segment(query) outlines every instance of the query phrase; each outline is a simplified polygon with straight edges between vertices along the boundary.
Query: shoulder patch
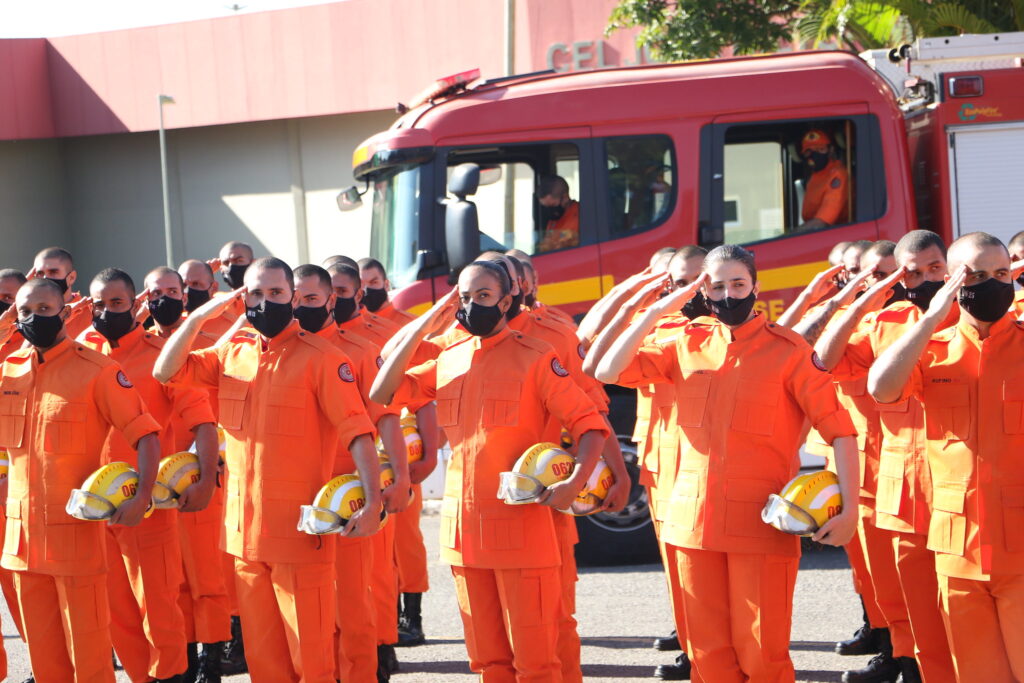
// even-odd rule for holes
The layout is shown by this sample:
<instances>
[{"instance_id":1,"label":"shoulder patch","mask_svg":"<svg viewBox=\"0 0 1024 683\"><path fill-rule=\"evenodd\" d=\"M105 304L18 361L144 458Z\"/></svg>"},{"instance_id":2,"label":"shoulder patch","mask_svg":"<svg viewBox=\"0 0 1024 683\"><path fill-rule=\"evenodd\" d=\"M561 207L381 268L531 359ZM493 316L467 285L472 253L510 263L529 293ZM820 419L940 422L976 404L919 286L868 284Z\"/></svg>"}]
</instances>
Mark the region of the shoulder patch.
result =
<instances>
[{"instance_id":1,"label":"shoulder patch","mask_svg":"<svg viewBox=\"0 0 1024 683\"><path fill-rule=\"evenodd\" d=\"M378 355L375 362L378 369L382 368L382 367L384 363L384 359L380 356Z\"/></svg>"},{"instance_id":2,"label":"shoulder patch","mask_svg":"<svg viewBox=\"0 0 1024 683\"><path fill-rule=\"evenodd\" d=\"M582 343L580 343L577 347L577 352L581 360L586 358L586 353L587 353Z\"/></svg>"},{"instance_id":3,"label":"shoulder patch","mask_svg":"<svg viewBox=\"0 0 1024 683\"><path fill-rule=\"evenodd\" d=\"M561 364L557 357L553 357L551 362L551 366L552 370L557 376L562 377L567 377L569 373Z\"/></svg>"},{"instance_id":4,"label":"shoulder patch","mask_svg":"<svg viewBox=\"0 0 1024 683\"><path fill-rule=\"evenodd\" d=\"M243 329L238 331L230 340L231 342L255 344L257 337L255 333Z\"/></svg>"},{"instance_id":5,"label":"shoulder patch","mask_svg":"<svg viewBox=\"0 0 1024 683\"><path fill-rule=\"evenodd\" d=\"M932 335L930 341L945 343L951 342L957 332L956 325L953 325L937 332Z\"/></svg>"},{"instance_id":6,"label":"shoulder patch","mask_svg":"<svg viewBox=\"0 0 1024 683\"><path fill-rule=\"evenodd\" d=\"M338 374L341 380L350 383L355 381L355 378L349 363L345 362L339 366L338 370Z\"/></svg>"},{"instance_id":7,"label":"shoulder patch","mask_svg":"<svg viewBox=\"0 0 1024 683\"><path fill-rule=\"evenodd\" d=\"M821 360L817 352L812 350L811 357L811 361L813 366L820 371L825 372L829 372Z\"/></svg>"},{"instance_id":8,"label":"shoulder patch","mask_svg":"<svg viewBox=\"0 0 1024 683\"><path fill-rule=\"evenodd\" d=\"M842 179L838 176L833 178L830 184L833 189L837 189L841 187L842 183Z\"/></svg>"},{"instance_id":9,"label":"shoulder patch","mask_svg":"<svg viewBox=\"0 0 1024 683\"><path fill-rule=\"evenodd\" d=\"M131 388L134 386L123 371L118 371L116 375L116 379L119 385L125 388Z\"/></svg>"}]
</instances>

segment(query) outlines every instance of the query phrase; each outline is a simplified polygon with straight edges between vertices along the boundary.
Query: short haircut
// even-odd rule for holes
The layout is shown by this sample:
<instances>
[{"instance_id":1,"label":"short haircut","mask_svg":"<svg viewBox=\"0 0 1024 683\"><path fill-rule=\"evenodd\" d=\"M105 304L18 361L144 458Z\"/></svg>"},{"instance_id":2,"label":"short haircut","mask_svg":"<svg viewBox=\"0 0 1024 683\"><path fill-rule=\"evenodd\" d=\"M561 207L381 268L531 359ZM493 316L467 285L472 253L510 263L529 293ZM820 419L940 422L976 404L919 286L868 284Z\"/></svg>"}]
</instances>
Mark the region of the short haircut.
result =
<instances>
[{"instance_id":1,"label":"short haircut","mask_svg":"<svg viewBox=\"0 0 1024 683\"><path fill-rule=\"evenodd\" d=\"M941 237L937 234L931 231L918 229L910 231L897 242L894 253L897 259L900 259L903 254L907 253L914 254L919 253L933 246L938 248L945 259L947 252L947 248Z\"/></svg>"},{"instance_id":2,"label":"short haircut","mask_svg":"<svg viewBox=\"0 0 1024 683\"><path fill-rule=\"evenodd\" d=\"M568 184L565 179L557 175L547 175L540 178L537 186L536 197L539 198L550 196L556 193L568 194L569 189Z\"/></svg>"},{"instance_id":3,"label":"short haircut","mask_svg":"<svg viewBox=\"0 0 1024 683\"><path fill-rule=\"evenodd\" d=\"M338 261L327 267L327 270L330 275L341 275L350 279L354 289L358 290L361 286L361 278L360 273L357 267L351 266L344 262Z\"/></svg>"},{"instance_id":4,"label":"short haircut","mask_svg":"<svg viewBox=\"0 0 1024 683\"><path fill-rule=\"evenodd\" d=\"M841 262L842 254L851 243L848 241L841 241L834 245L829 252L828 258L830 265L836 265Z\"/></svg>"},{"instance_id":5,"label":"short haircut","mask_svg":"<svg viewBox=\"0 0 1024 683\"><path fill-rule=\"evenodd\" d=\"M1024 246L1024 231L1020 231L1011 237L1009 241L1007 246L1011 249Z\"/></svg>"},{"instance_id":6,"label":"short haircut","mask_svg":"<svg viewBox=\"0 0 1024 683\"><path fill-rule=\"evenodd\" d=\"M384 278L387 279L387 273L382 263L374 258L367 257L361 259L357 262L359 270L361 271L369 269L375 269L379 270Z\"/></svg>"},{"instance_id":7,"label":"short haircut","mask_svg":"<svg viewBox=\"0 0 1024 683\"><path fill-rule=\"evenodd\" d=\"M197 259L189 259L179 264L179 272L195 265L199 265L203 267L209 277L213 279L214 275L213 271L209 264L204 261Z\"/></svg>"},{"instance_id":8,"label":"short haircut","mask_svg":"<svg viewBox=\"0 0 1024 683\"><path fill-rule=\"evenodd\" d=\"M342 263L358 270L359 266L356 260L344 255L337 254L328 257L324 259L321 265L326 269L336 263Z\"/></svg>"},{"instance_id":9,"label":"short haircut","mask_svg":"<svg viewBox=\"0 0 1024 683\"><path fill-rule=\"evenodd\" d=\"M17 280L22 286L26 281L26 276L21 271L11 268L7 268L3 269L0 269L0 280L13 279Z\"/></svg>"},{"instance_id":10,"label":"short haircut","mask_svg":"<svg viewBox=\"0 0 1024 683\"><path fill-rule=\"evenodd\" d=\"M38 252L35 257L34 262L49 259L59 259L60 261L68 264L70 270L74 269L73 257L70 252L63 248L54 246L46 248Z\"/></svg>"},{"instance_id":11,"label":"short haircut","mask_svg":"<svg viewBox=\"0 0 1024 683\"><path fill-rule=\"evenodd\" d=\"M522 280L526 276L525 272L525 268L522 262L517 258L506 254L505 257L513 266L513 267L516 272L516 277Z\"/></svg>"},{"instance_id":12,"label":"short haircut","mask_svg":"<svg viewBox=\"0 0 1024 683\"><path fill-rule=\"evenodd\" d=\"M868 255L876 255L883 258L893 255L896 246L895 242L888 240L878 240L872 244L872 246L863 253L861 257Z\"/></svg>"},{"instance_id":13,"label":"short haircut","mask_svg":"<svg viewBox=\"0 0 1024 683\"><path fill-rule=\"evenodd\" d=\"M144 278L144 283L148 283L150 279L156 279L172 273L178 280L180 287L184 289L184 281L181 275L175 270L166 266L160 266L150 271Z\"/></svg>"},{"instance_id":14,"label":"short haircut","mask_svg":"<svg viewBox=\"0 0 1024 683\"><path fill-rule=\"evenodd\" d=\"M26 290L30 291L41 288L49 291L63 306L64 302L64 293L59 285L50 279L42 278L33 278L33 279L25 281L19 289L19 291Z\"/></svg>"},{"instance_id":15,"label":"short haircut","mask_svg":"<svg viewBox=\"0 0 1024 683\"><path fill-rule=\"evenodd\" d=\"M506 255L511 256L517 259L527 265L532 265L530 255L523 251L519 249L514 248L506 251Z\"/></svg>"},{"instance_id":16,"label":"short haircut","mask_svg":"<svg viewBox=\"0 0 1024 683\"><path fill-rule=\"evenodd\" d=\"M511 282L503 263L492 261L474 261L465 268L480 268L485 270L498 280L502 297L511 293Z\"/></svg>"},{"instance_id":17,"label":"short haircut","mask_svg":"<svg viewBox=\"0 0 1024 683\"><path fill-rule=\"evenodd\" d=\"M735 261L743 264L746 268L751 277L752 282L757 282L757 272L753 253L737 245L725 244L714 248L707 254L703 268L705 272L718 263L728 261Z\"/></svg>"},{"instance_id":18,"label":"short haircut","mask_svg":"<svg viewBox=\"0 0 1024 683\"><path fill-rule=\"evenodd\" d=\"M668 254L674 254L679 250L674 247L662 247L655 251L652 257L656 256L660 256Z\"/></svg>"},{"instance_id":19,"label":"short haircut","mask_svg":"<svg viewBox=\"0 0 1024 683\"><path fill-rule=\"evenodd\" d=\"M482 258L473 263L491 263L497 265L505 274L508 279L511 288L512 274L509 268L509 263L513 260L501 254L485 259Z\"/></svg>"},{"instance_id":20,"label":"short haircut","mask_svg":"<svg viewBox=\"0 0 1024 683\"><path fill-rule=\"evenodd\" d=\"M326 290L328 294L333 293L333 289L331 277L327 270L320 266L312 264L305 264L297 267L294 272L295 280L312 277L317 278L322 288Z\"/></svg>"},{"instance_id":21,"label":"short haircut","mask_svg":"<svg viewBox=\"0 0 1024 683\"><path fill-rule=\"evenodd\" d=\"M224 254L234 249L239 248L246 249L252 258L254 255L254 251L251 245L247 243L239 241L230 241L221 246L220 254Z\"/></svg>"},{"instance_id":22,"label":"short haircut","mask_svg":"<svg viewBox=\"0 0 1024 683\"><path fill-rule=\"evenodd\" d=\"M843 252L844 256L847 251L854 248L859 249L862 254L868 249L872 247L873 243L869 240L858 240L850 242Z\"/></svg>"},{"instance_id":23,"label":"short haircut","mask_svg":"<svg viewBox=\"0 0 1024 683\"><path fill-rule=\"evenodd\" d=\"M978 231L965 234L954 241L949 248L950 252L967 245L979 248L996 247L1001 249L1008 254L1008 250L1001 240L994 236L988 233Z\"/></svg>"},{"instance_id":24,"label":"short haircut","mask_svg":"<svg viewBox=\"0 0 1024 683\"><path fill-rule=\"evenodd\" d=\"M708 251L702 247L694 245L686 245L676 249L675 248L671 261L682 260L687 260L699 257L706 258Z\"/></svg>"},{"instance_id":25,"label":"short haircut","mask_svg":"<svg viewBox=\"0 0 1024 683\"><path fill-rule=\"evenodd\" d=\"M262 257L252 262L251 267L255 270L277 269L282 271L294 292L294 276L291 267L284 261L275 257Z\"/></svg>"},{"instance_id":26,"label":"short haircut","mask_svg":"<svg viewBox=\"0 0 1024 683\"><path fill-rule=\"evenodd\" d=\"M93 283L106 284L117 281L124 283L133 299L136 294L136 288L133 280L128 273L120 269L111 267L103 270L95 275L92 281Z\"/></svg>"}]
</instances>

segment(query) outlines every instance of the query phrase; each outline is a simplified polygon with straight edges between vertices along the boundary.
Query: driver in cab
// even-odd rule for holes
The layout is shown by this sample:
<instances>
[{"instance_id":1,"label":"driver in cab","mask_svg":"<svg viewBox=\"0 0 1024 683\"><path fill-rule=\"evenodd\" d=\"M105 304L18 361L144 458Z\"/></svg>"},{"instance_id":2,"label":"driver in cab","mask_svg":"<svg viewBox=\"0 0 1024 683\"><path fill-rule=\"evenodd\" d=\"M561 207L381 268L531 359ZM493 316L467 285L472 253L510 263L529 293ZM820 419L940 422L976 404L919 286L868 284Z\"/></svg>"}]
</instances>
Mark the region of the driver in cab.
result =
<instances>
[{"instance_id":1,"label":"driver in cab","mask_svg":"<svg viewBox=\"0 0 1024 683\"><path fill-rule=\"evenodd\" d=\"M540 253L579 245L579 202L569 197L569 187L564 178L555 175L541 177L536 194L537 200L541 207L542 224L544 225L536 251Z\"/></svg>"},{"instance_id":2,"label":"driver in cab","mask_svg":"<svg viewBox=\"0 0 1024 683\"><path fill-rule=\"evenodd\" d=\"M811 129L806 132L801 141L801 156L813 174L808 181L802 208L802 222L801 231L827 227L848 221L849 185L849 173L844 163L836 155L836 149L829 134L820 129Z\"/></svg>"}]
</instances>

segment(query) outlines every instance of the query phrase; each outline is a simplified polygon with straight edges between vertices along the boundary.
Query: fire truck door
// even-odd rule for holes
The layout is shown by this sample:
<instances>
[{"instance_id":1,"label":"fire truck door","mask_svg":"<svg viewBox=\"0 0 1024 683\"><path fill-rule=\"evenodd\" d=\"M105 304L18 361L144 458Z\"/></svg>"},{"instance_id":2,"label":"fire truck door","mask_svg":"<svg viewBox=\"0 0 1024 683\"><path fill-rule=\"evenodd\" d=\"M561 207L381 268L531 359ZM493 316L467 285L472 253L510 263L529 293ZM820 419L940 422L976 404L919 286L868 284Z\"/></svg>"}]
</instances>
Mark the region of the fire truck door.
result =
<instances>
[{"instance_id":1,"label":"fire truck door","mask_svg":"<svg viewBox=\"0 0 1024 683\"><path fill-rule=\"evenodd\" d=\"M1023 227L1019 219L1024 213L1024 194L1021 190L1021 182L1024 177L1024 122L1015 122L954 127L949 129L949 147L951 178L951 195L954 238L972 231L985 231L999 238L1005 243Z\"/></svg>"}]
</instances>

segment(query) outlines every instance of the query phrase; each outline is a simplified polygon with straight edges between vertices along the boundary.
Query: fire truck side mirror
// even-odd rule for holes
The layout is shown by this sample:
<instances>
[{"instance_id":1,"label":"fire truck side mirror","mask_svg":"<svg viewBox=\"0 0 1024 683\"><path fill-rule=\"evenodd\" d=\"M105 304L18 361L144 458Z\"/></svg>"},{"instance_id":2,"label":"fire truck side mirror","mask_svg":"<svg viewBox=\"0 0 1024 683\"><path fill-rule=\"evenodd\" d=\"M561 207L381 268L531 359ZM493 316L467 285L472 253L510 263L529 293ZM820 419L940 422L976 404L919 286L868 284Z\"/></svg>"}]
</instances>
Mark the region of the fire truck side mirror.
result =
<instances>
[{"instance_id":1,"label":"fire truck side mirror","mask_svg":"<svg viewBox=\"0 0 1024 683\"><path fill-rule=\"evenodd\" d=\"M445 219L446 253L450 272L453 276L476 258L480 252L480 238L478 214L476 205L465 198L476 193L480 178L480 169L476 164L466 163L453 168L448 184L448 193L456 198L445 201Z\"/></svg>"}]
</instances>

